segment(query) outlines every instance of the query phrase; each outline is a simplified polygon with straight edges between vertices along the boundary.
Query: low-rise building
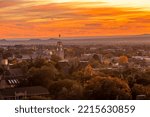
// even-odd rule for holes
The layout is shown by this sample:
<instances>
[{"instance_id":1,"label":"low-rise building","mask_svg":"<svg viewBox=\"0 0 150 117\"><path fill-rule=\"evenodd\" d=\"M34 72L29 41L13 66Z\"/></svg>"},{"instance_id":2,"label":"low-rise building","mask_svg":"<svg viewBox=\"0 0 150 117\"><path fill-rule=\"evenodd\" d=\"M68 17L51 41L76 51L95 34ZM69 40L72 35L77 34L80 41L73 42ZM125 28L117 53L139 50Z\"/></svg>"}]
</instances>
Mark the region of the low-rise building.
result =
<instances>
[{"instance_id":1,"label":"low-rise building","mask_svg":"<svg viewBox=\"0 0 150 117\"><path fill-rule=\"evenodd\" d=\"M39 86L31 86L33 87L28 87L14 88L0 89L0 99L10 100L10 99L14 100L15 98L15 100L22 99L28 99L34 97L34 96L47 97L49 96L49 92L46 88Z\"/></svg>"}]
</instances>

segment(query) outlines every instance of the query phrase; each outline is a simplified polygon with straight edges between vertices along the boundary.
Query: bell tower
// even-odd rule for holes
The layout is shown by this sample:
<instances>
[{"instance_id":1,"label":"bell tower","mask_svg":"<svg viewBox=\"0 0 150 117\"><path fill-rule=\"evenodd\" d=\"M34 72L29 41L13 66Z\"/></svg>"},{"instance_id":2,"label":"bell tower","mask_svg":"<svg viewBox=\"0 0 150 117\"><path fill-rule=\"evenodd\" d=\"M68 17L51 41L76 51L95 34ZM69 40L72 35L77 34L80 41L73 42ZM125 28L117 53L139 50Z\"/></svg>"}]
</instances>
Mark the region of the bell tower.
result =
<instances>
[{"instance_id":1,"label":"bell tower","mask_svg":"<svg viewBox=\"0 0 150 117\"><path fill-rule=\"evenodd\" d=\"M62 59L64 59L64 50L62 41L60 40L61 36L60 34L59 36L59 41L57 43L57 47L56 52L57 56L58 56Z\"/></svg>"}]
</instances>

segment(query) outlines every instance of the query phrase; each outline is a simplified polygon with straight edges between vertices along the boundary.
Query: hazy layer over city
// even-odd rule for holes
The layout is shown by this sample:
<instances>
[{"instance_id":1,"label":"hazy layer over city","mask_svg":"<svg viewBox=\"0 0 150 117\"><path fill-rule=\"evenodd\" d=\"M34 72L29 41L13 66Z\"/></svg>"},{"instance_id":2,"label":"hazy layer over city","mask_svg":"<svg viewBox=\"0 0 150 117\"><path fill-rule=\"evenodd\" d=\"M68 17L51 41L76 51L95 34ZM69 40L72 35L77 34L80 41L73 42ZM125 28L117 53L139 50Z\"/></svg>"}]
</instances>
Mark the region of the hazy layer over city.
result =
<instances>
[{"instance_id":1,"label":"hazy layer over city","mask_svg":"<svg viewBox=\"0 0 150 117\"><path fill-rule=\"evenodd\" d=\"M150 43L150 35L146 34L144 35L138 35L122 36L107 36L97 37L99 36L95 37L74 37L62 38L64 37L60 38L40 38L24 39L26 38L22 39L1 39L0 41L0 45L16 45L20 44L27 45L55 45L57 41L61 40L62 41L64 45L96 45L100 44L111 45L117 44L128 45L149 45Z\"/></svg>"}]
</instances>

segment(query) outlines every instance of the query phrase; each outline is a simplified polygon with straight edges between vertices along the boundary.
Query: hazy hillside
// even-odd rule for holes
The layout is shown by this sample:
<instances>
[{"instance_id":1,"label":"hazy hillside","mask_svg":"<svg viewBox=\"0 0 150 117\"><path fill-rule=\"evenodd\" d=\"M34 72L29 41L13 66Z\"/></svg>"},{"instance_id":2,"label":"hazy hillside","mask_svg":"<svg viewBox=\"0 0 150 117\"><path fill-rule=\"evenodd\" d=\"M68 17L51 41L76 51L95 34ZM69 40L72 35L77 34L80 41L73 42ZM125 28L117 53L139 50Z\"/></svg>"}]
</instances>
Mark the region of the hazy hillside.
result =
<instances>
[{"instance_id":1,"label":"hazy hillside","mask_svg":"<svg viewBox=\"0 0 150 117\"><path fill-rule=\"evenodd\" d=\"M150 35L148 34L146 34L144 35L125 36L109 36L105 37L107 36L99 37L84 37L76 38L78 37L74 38L62 38L61 40L64 44L69 45L86 45L95 44L93 45L98 44L150 44ZM11 40L1 39L0 41L0 45L12 45L23 44L27 45L34 44L56 44L57 41L59 41L59 39L52 38L50 39L19 39L13 40L15 39Z\"/></svg>"}]
</instances>

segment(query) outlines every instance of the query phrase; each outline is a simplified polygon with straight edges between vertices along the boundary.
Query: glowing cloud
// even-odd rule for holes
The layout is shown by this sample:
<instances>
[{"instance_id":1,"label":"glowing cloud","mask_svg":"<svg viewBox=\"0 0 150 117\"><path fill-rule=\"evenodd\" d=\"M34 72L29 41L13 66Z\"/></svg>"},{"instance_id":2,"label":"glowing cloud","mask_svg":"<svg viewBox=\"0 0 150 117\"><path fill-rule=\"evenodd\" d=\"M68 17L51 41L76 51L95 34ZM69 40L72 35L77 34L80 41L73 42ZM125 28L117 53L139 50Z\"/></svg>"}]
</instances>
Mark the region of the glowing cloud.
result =
<instances>
[{"instance_id":1,"label":"glowing cloud","mask_svg":"<svg viewBox=\"0 0 150 117\"><path fill-rule=\"evenodd\" d=\"M124 35L137 34L150 33L150 7L149 9L150 4L149 0L128 0L124 1L120 0L82 0L82 3L78 0L19 0L0 0L0 8L1 6L0 13L0 38L17 38L21 37L25 38L40 37L48 37L57 36L60 32L65 36L91 36L114 35Z\"/></svg>"}]
</instances>

